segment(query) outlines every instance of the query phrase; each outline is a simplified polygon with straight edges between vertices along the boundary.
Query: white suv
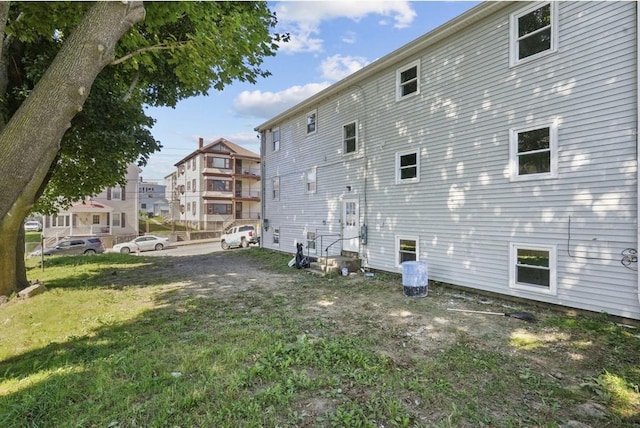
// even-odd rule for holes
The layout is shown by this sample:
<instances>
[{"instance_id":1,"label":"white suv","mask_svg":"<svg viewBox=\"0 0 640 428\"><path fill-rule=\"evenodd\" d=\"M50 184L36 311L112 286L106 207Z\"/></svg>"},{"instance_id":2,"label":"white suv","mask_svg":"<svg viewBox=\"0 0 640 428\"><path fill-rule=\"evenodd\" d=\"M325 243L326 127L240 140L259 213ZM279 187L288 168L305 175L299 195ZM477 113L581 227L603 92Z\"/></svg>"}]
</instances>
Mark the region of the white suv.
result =
<instances>
[{"instance_id":1,"label":"white suv","mask_svg":"<svg viewBox=\"0 0 640 428\"><path fill-rule=\"evenodd\" d=\"M252 225L239 225L231 228L224 232L221 237L221 247L226 250L232 247L247 247L251 244L259 244L259 237L254 226Z\"/></svg>"}]
</instances>

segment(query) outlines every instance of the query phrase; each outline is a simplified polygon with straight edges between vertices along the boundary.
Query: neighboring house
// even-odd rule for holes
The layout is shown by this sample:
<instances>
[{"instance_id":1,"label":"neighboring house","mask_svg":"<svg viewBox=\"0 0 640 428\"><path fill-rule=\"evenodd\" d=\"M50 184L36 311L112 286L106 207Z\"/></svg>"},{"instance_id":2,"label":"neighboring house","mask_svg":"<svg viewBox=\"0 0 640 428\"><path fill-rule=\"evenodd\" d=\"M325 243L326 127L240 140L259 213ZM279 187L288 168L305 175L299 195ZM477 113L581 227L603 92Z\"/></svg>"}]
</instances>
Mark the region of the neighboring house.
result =
<instances>
[{"instance_id":1,"label":"neighboring house","mask_svg":"<svg viewBox=\"0 0 640 428\"><path fill-rule=\"evenodd\" d=\"M177 183L177 174L178 173L174 172L164 177L165 195L165 199L168 201L169 211L167 218L164 220L168 220L171 222L179 222L181 214L180 211L180 197L179 189Z\"/></svg>"},{"instance_id":2,"label":"neighboring house","mask_svg":"<svg viewBox=\"0 0 640 428\"><path fill-rule=\"evenodd\" d=\"M358 254L363 266L401 274L403 261L418 260L427 262L429 279L520 298L640 319L638 264L638 158L637 154L638 88L637 2L487 2L382 58L256 128L261 135L264 192L262 246L293 253L298 241L313 255Z\"/></svg>"},{"instance_id":3,"label":"neighboring house","mask_svg":"<svg viewBox=\"0 0 640 428\"><path fill-rule=\"evenodd\" d=\"M223 138L214 141L207 146L200 137L198 149L175 164L177 172L165 178L165 182L172 191L172 199L169 201L179 207L179 220L191 228L202 230L220 230L237 221L257 223L260 215L260 156Z\"/></svg>"},{"instance_id":4,"label":"neighboring house","mask_svg":"<svg viewBox=\"0 0 640 428\"><path fill-rule=\"evenodd\" d=\"M138 186L139 208L140 213L155 216L169 216L170 213L168 200L166 198L166 185L152 182L139 181Z\"/></svg>"},{"instance_id":5,"label":"neighboring house","mask_svg":"<svg viewBox=\"0 0 640 428\"><path fill-rule=\"evenodd\" d=\"M118 240L118 237L129 237L138 235L138 192L137 188L138 178L141 171L137 166L131 165L128 169L126 179L126 187L107 188L96 196L74 204L68 209L60 212L56 215L44 217L43 234L48 240L48 244L67 237L94 236L99 236L103 238L106 246Z\"/></svg>"}]
</instances>

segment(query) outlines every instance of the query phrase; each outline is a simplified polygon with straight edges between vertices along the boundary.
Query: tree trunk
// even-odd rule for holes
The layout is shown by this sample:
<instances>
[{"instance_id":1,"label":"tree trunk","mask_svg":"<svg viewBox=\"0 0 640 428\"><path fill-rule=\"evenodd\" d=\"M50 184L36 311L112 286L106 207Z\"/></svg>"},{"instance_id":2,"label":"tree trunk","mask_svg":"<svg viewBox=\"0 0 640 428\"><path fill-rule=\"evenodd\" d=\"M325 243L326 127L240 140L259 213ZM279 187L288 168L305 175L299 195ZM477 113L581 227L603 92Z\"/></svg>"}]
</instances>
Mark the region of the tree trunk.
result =
<instances>
[{"instance_id":1,"label":"tree trunk","mask_svg":"<svg viewBox=\"0 0 640 428\"><path fill-rule=\"evenodd\" d=\"M17 290L17 246L18 236L24 220L34 203L37 192L59 150L61 138L70 125L70 121L82 108L93 82L100 71L113 60L115 46L124 33L136 23L144 19L145 11L142 2L107 2L97 3L88 11L30 94L6 125L0 134L0 220L0 295L9 295Z\"/></svg>"}]
</instances>

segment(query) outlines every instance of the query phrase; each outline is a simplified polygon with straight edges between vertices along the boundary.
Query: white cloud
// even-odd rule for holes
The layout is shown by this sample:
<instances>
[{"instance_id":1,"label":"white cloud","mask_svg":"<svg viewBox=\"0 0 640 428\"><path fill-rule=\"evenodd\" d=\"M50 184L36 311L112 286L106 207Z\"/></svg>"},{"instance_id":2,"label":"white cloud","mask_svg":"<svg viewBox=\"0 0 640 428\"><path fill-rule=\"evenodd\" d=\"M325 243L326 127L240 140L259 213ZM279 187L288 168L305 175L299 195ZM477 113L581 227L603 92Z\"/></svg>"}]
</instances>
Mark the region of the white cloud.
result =
<instances>
[{"instance_id":1,"label":"white cloud","mask_svg":"<svg viewBox=\"0 0 640 428\"><path fill-rule=\"evenodd\" d=\"M350 44L355 44L357 40L357 36L355 32L351 31L348 31L342 36L341 40L343 43Z\"/></svg>"},{"instance_id":2,"label":"white cloud","mask_svg":"<svg viewBox=\"0 0 640 428\"><path fill-rule=\"evenodd\" d=\"M379 25L392 25L397 28L404 28L409 26L417 15L409 1L389 0L379 1L303 1L281 2L276 3L274 8L279 22L278 27L278 32L289 32L291 36L291 42L281 45L279 51L284 53L307 52L318 52L322 50L322 39L318 37L320 24L325 21L341 18L351 19L356 22L369 15L381 15Z\"/></svg>"},{"instance_id":3,"label":"white cloud","mask_svg":"<svg viewBox=\"0 0 640 428\"><path fill-rule=\"evenodd\" d=\"M324 82L322 83L312 83L301 86L293 86L282 91L276 92L263 92L259 90L251 91L244 91L237 96L233 106L237 115L244 117L252 117L266 119L271 118L291 107L303 101L329 86L331 82Z\"/></svg>"},{"instance_id":4,"label":"white cloud","mask_svg":"<svg viewBox=\"0 0 640 428\"><path fill-rule=\"evenodd\" d=\"M333 81L337 81L359 70L370 63L364 57L356 57L337 55L328 57L322 62L321 66L323 77Z\"/></svg>"}]
</instances>

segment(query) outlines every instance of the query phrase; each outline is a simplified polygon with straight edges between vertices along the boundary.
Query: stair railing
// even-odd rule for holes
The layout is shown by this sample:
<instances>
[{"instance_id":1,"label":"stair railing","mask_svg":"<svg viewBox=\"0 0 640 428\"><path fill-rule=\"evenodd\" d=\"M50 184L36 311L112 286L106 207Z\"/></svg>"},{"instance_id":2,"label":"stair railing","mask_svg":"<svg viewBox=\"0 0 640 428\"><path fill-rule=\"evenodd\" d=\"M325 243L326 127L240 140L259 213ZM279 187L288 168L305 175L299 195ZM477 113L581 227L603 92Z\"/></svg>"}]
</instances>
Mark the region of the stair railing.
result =
<instances>
[{"instance_id":1,"label":"stair railing","mask_svg":"<svg viewBox=\"0 0 640 428\"><path fill-rule=\"evenodd\" d=\"M360 239L360 236L353 236L355 237L351 237L345 238L346 237L341 237L335 240L325 248L325 273L328 268L328 253L330 248L334 245L345 240L356 239ZM322 238L323 236L332 237L339 236L341 235L337 235L333 234L335 235L322 235L320 236L321 240L321 250L323 247L322 242Z\"/></svg>"}]
</instances>

